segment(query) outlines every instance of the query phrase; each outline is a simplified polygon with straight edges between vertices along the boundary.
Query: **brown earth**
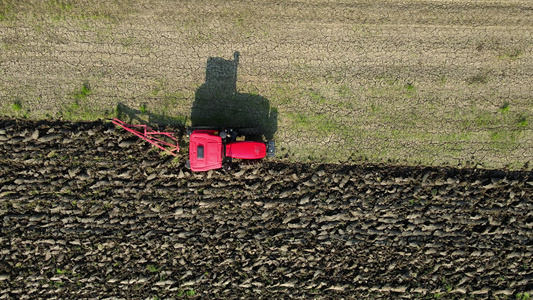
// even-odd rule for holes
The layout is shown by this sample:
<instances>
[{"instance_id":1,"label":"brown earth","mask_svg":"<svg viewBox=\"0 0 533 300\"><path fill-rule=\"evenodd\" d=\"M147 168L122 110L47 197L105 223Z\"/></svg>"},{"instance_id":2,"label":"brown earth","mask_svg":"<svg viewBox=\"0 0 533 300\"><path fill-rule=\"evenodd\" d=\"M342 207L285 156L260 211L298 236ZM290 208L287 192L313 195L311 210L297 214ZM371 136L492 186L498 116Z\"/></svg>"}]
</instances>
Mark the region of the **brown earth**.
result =
<instances>
[{"instance_id":1,"label":"brown earth","mask_svg":"<svg viewBox=\"0 0 533 300\"><path fill-rule=\"evenodd\" d=\"M106 122L69 123L5 119L0 121L0 298L119 298L128 299L192 297L219 298L421 298L442 296L446 298L516 298L533 293L532 276L533 177L532 172L376 165L329 165L287 164L274 160L255 165L235 164L229 169L194 174L184 168L182 160L163 155Z\"/></svg>"}]
</instances>

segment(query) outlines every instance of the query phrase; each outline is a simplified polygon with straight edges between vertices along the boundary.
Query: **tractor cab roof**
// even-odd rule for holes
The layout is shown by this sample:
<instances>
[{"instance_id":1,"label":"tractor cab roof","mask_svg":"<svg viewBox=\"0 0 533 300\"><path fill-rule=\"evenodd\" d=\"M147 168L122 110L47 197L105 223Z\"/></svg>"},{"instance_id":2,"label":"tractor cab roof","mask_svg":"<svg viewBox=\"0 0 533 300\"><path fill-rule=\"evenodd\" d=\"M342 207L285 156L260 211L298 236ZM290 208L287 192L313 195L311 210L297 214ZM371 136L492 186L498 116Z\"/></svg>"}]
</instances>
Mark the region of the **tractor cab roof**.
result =
<instances>
[{"instance_id":1,"label":"tractor cab roof","mask_svg":"<svg viewBox=\"0 0 533 300\"><path fill-rule=\"evenodd\" d=\"M213 169L217 169L222 167L222 141L221 137L217 135L218 132L214 130L196 130L190 135L189 154L191 171L205 171Z\"/></svg>"}]
</instances>

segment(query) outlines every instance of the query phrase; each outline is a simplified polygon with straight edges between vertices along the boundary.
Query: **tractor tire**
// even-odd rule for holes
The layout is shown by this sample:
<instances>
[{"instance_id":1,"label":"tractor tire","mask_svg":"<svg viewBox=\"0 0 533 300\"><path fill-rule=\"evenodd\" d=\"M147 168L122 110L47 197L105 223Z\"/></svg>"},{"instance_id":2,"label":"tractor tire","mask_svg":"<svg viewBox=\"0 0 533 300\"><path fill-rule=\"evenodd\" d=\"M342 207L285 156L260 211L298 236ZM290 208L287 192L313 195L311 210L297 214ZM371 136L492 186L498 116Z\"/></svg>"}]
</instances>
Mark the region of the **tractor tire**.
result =
<instances>
[{"instance_id":1,"label":"tractor tire","mask_svg":"<svg viewBox=\"0 0 533 300\"><path fill-rule=\"evenodd\" d=\"M186 129L186 136L190 136L194 130L215 130L220 131L220 128L211 126L194 126Z\"/></svg>"},{"instance_id":2,"label":"tractor tire","mask_svg":"<svg viewBox=\"0 0 533 300\"><path fill-rule=\"evenodd\" d=\"M238 136L244 136L246 141L252 141L261 142L263 141L261 131L259 128L242 128L237 130L238 134Z\"/></svg>"},{"instance_id":3,"label":"tractor tire","mask_svg":"<svg viewBox=\"0 0 533 300\"><path fill-rule=\"evenodd\" d=\"M276 149L275 145L275 141L272 140L267 142L267 157L274 157L275 155L275 151Z\"/></svg>"},{"instance_id":4,"label":"tractor tire","mask_svg":"<svg viewBox=\"0 0 533 300\"><path fill-rule=\"evenodd\" d=\"M186 130L191 132L195 130L215 130L220 131L221 129L220 127L210 126L193 126L189 128Z\"/></svg>"},{"instance_id":5,"label":"tractor tire","mask_svg":"<svg viewBox=\"0 0 533 300\"><path fill-rule=\"evenodd\" d=\"M239 136L243 136L260 135L261 133L261 132L259 128L241 128L237 130Z\"/></svg>"}]
</instances>

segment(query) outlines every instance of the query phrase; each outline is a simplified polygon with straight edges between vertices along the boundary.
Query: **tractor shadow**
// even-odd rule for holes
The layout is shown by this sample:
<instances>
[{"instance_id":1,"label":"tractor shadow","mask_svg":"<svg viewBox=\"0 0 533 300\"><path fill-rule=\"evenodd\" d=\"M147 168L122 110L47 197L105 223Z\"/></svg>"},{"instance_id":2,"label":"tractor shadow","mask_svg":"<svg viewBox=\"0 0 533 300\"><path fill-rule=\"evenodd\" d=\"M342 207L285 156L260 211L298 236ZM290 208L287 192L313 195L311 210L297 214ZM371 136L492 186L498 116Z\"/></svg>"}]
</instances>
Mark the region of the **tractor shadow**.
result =
<instances>
[{"instance_id":1,"label":"tractor shadow","mask_svg":"<svg viewBox=\"0 0 533 300\"><path fill-rule=\"evenodd\" d=\"M239 52L235 52L233 56L233 60L228 60L218 57L209 57L206 66L206 71L205 82L196 90L195 97L191 111L191 122L193 127L198 126L204 126L226 128L254 128L268 140L272 140L277 129L277 109L270 106L269 99L256 94L246 93L239 93L237 90L237 71L239 60Z\"/></svg>"}]
</instances>

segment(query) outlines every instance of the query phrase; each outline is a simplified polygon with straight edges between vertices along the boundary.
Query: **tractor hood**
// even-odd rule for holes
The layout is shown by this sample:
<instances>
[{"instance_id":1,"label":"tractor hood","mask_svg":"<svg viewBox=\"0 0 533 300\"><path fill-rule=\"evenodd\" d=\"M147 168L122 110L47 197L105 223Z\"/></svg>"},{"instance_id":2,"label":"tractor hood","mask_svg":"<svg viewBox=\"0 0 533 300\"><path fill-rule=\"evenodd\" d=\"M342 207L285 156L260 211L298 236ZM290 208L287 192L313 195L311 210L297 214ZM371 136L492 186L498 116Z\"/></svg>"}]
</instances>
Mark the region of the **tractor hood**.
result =
<instances>
[{"instance_id":1,"label":"tractor hood","mask_svg":"<svg viewBox=\"0 0 533 300\"><path fill-rule=\"evenodd\" d=\"M193 132L190 137L189 152L190 167L192 171L207 171L213 169L217 169L222 167L222 139L217 135L212 135L208 133L195 133Z\"/></svg>"},{"instance_id":2,"label":"tractor hood","mask_svg":"<svg viewBox=\"0 0 533 300\"><path fill-rule=\"evenodd\" d=\"M234 142L226 144L226 151L225 155L228 157L243 159L261 159L265 157L266 153L266 145L263 143L251 141L242 141L240 142Z\"/></svg>"}]
</instances>

